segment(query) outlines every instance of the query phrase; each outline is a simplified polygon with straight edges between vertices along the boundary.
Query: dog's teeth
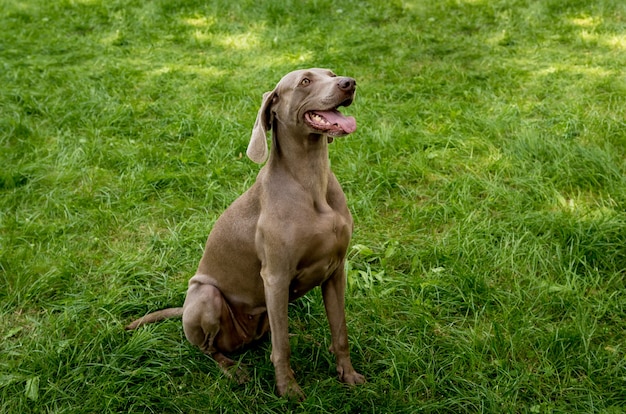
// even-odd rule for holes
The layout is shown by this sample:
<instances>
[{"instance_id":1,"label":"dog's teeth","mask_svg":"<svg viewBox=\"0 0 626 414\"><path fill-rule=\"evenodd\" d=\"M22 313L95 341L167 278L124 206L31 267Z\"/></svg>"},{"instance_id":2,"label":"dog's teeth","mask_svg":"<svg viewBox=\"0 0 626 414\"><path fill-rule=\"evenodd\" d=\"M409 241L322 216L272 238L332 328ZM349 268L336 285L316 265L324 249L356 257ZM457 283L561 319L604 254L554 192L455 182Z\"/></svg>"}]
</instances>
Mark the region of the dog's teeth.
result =
<instances>
[{"instance_id":1,"label":"dog's teeth","mask_svg":"<svg viewBox=\"0 0 626 414\"><path fill-rule=\"evenodd\" d=\"M312 121L322 125L330 125L330 123L325 118L318 114L313 113L310 117Z\"/></svg>"}]
</instances>

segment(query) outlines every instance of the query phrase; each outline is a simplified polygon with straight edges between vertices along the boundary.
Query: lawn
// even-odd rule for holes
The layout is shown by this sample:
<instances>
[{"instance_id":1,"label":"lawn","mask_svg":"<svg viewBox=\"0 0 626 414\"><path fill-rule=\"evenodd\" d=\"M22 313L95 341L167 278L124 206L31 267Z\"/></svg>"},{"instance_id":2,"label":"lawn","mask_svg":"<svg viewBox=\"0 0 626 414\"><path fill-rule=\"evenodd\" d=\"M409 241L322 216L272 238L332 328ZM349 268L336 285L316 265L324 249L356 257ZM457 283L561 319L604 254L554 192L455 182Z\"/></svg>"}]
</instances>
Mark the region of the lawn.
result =
<instances>
[{"instance_id":1,"label":"lawn","mask_svg":"<svg viewBox=\"0 0 626 414\"><path fill-rule=\"evenodd\" d=\"M262 413L285 412L346 413L442 412L463 413L623 413L626 407L626 3L621 0L416 0L336 1L129 0L0 0L0 413ZM337 382L321 294L317 289L290 306L292 365L307 399L300 404L276 397L269 341L235 356L250 369L252 380L240 386L223 376L215 364L186 341L179 319L124 332L123 325L150 311L182 304L188 279L194 273L210 229L221 212L253 182L259 168L244 155L261 97L288 71L307 67L327 67L358 80L356 103L342 111L357 118L358 130L330 145L332 167L343 186L356 224L349 255L346 307L353 363L369 382L349 388Z\"/></svg>"}]
</instances>

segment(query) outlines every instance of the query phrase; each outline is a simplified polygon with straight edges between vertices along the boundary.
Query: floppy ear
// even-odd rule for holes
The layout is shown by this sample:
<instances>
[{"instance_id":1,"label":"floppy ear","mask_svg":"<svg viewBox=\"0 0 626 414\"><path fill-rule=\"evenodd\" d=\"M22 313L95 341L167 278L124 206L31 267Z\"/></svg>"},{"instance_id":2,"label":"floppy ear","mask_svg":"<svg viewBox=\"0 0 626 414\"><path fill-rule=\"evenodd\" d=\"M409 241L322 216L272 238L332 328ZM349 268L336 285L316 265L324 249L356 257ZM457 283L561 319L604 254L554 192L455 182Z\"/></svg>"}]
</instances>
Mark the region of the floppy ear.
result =
<instances>
[{"instance_id":1,"label":"floppy ear","mask_svg":"<svg viewBox=\"0 0 626 414\"><path fill-rule=\"evenodd\" d=\"M266 132L271 129L272 120L271 106L275 97L275 91L264 93L262 103L257 115L257 117L252 132L250 141L246 153L249 158L254 162L260 164L264 162L267 159L268 153Z\"/></svg>"}]
</instances>

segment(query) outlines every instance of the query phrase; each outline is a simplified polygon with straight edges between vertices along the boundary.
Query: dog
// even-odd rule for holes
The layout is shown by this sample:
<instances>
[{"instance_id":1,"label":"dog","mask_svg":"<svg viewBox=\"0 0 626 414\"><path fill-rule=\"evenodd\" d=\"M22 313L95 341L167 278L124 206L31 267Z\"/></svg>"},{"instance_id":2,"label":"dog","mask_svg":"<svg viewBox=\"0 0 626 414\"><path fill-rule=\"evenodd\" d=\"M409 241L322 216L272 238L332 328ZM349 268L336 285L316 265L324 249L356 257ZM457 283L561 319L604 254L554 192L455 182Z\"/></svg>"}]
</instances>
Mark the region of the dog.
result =
<instances>
[{"instance_id":1,"label":"dog","mask_svg":"<svg viewBox=\"0 0 626 414\"><path fill-rule=\"evenodd\" d=\"M276 386L279 395L299 399L305 398L290 366L290 350L288 330L288 303L302 296L316 286L320 286L332 337L331 351L335 356L339 380L348 384L364 384L365 378L354 369L350 358L344 304L346 285L345 258L354 225L341 185L331 170L328 155L328 144L336 137L348 135L356 130L355 118L342 115L337 108L350 106L355 97L356 81L349 77L337 76L330 70L313 68L289 73L282 78L273 90L264 94L246 153L251 160L260 164L267 162L261 169L254 184L224 211L210 233L196 273L189 281L184 307L166 309L149 314L128 325L125 329L134 329L144 324L181 315L186 338L206 354L211 356L228 375L237 364L225 355L241 348L271 332L271 360L275 368ZM271 131L272 150L268 152L267 131Z\"/></svg>"}]
</instances>

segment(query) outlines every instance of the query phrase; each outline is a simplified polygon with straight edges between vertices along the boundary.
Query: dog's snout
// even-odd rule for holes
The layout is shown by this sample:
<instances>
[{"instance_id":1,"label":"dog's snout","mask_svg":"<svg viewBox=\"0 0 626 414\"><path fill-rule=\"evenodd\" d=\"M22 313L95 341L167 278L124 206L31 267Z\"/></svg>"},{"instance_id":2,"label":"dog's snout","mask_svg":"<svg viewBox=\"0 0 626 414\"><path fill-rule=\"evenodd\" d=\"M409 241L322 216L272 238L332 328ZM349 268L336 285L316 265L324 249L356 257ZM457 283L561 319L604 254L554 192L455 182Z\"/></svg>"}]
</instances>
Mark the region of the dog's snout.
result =
<instances>
[{"instance_id":1,"label":"dog's snout","mask_svg":"<svg viewBox=\"0 0 626 414\"><path fill-rule=\"evenodd\" d=\"M355 90L356 86L356 81L352 78L346 77L339 79L338 85L340 89L346 92L350 92Z\"/></svg>"}]
</instances>

